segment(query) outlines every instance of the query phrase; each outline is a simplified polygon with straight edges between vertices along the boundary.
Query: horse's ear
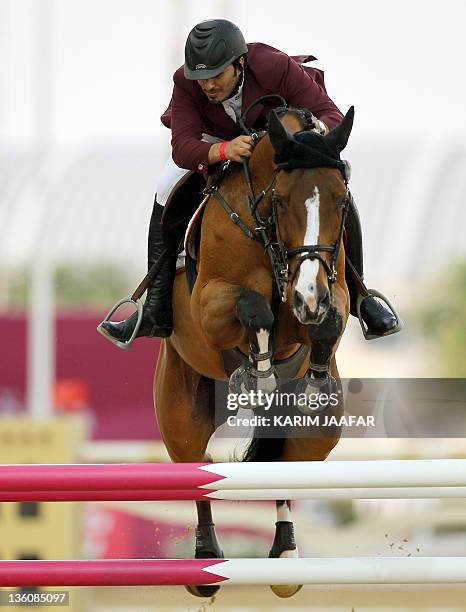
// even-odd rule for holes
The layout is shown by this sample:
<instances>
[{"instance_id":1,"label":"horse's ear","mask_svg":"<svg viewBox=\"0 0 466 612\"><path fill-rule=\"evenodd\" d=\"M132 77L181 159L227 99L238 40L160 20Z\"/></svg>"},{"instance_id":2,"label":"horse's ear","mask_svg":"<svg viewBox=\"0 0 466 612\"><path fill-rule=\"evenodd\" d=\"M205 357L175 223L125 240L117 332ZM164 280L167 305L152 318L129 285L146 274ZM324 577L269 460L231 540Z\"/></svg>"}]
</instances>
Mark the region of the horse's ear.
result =
<instances>
[{"instance_id":1,"label":"horse's ear","mask_svg":"<svg viewBox=\"0 0 466 612\"><path fill-rule=\"evenodd\" d=\"M351 106L340 124L332 130L324 137L330 148L340 153L346 146L352 129L354 117L354 106Z\"/></svg>"},{"instance_id":2,"label":"horse's ear","mask_svg":"<svg viewBox=\"0 0 466 612\"><path fill-rule=\"evenodd\" d=\"M275 152L279 155L283 153L285 149L293 140L292 135L288 132L279 119L274 109L269 114L268 120L269 132L269 137Z\"/></svg>"}]
</instances>

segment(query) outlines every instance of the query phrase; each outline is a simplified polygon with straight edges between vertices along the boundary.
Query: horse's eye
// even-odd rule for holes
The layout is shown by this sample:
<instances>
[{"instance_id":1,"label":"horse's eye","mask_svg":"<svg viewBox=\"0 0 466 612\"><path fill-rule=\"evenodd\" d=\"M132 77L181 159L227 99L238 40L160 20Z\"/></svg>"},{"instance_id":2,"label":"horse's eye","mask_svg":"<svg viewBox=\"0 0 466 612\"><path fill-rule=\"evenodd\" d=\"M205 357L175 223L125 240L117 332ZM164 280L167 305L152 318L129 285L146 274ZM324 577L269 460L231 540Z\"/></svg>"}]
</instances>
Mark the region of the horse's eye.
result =
<instances>
[{"instance_id":1,"label":"horse's eye","mask_svg":"<svg viewBox=\"0 0 466 612\"><path fill-rule=\"evenodd\" d=\"M347 199L346 194L344 197L340 199L339 203L339 207L340 209L344 209L347 205Z\"/></svg>"}]
</instances>

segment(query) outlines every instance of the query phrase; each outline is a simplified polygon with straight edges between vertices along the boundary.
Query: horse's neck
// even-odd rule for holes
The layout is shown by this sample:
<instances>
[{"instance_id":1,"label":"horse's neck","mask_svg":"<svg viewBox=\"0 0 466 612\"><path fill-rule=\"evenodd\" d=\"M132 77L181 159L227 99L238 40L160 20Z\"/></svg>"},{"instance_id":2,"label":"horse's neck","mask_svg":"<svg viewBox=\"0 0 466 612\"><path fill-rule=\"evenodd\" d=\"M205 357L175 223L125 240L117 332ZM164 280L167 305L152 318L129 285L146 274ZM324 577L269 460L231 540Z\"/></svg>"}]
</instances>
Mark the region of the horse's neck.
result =
<instances>
[{"instance_id":1,"label":"horse's neck","mask_svg":"<svg viewBox=\"0 0 466 612\"><path fill-rule=\"evenodd\" d=\"M256 196L269 185L274 173L274 164L273 160L274 154L273 149L268 136L264 136L256 146L250 159L249 168L253 191ZM227 174L222 184L227 194L227 199L229 203L240 216L244 216L245 221L249 218L250 210L248 197L250 192L246 182L246 177L242 169L235 167L235 171ZM259 210L267 206L268 197L260 205Z\"/></svg>"},{"instance_id":2,"label":"horse's neck","mask_svg":"<svg viewBox=\"0 0 466 612\"><path fill-rule=\"evenodd\" d=\"M268 135L265 135L256 146L250 160L250 168L253 179L257 183L258 187L263 188L270 180L273 174L274 168L274 151Z\"/></svg>"},{"instance_id":3,"label":"horse's neck","mask_svg":"<svg viewBox=\"0 0 466 612\"><path fill-rule=\"evenodd\" d=\"M250 170L254 191L256 195L268 186L273 176L274 170L274 151L269 138L266 134L256 146L250 160Z\"/></svg>"},{"instance_id":4,"label":"horse's neck","mask_svg":"<svg viewBox=\"0 0 466 612\"><path fill-rule=\"evenodd\" d=\"M274 160L275 152L267 133L255 147L254 152L250 160L250 168L255 190L259 192L268 185L273 175L274 169ZM287 130L292 134L303 129L304 127L301 121L294 114L286 114L279 118Z\"/></svg>"}]
</instances>

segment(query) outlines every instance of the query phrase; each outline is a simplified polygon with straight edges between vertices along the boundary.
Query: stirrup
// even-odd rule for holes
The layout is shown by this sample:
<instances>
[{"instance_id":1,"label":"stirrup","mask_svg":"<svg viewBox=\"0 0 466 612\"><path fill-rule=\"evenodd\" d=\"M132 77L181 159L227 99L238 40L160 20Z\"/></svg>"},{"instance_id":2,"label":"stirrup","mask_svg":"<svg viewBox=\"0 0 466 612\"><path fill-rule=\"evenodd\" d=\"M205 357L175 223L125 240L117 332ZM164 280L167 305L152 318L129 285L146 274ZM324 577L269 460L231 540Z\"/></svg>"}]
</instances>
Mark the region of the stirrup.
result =
<instances>
[{"instance_id":1,"label":"stirrup","mask_svg":"<svg viewBox=\"0 0 466 612\"><path fill-rule=\"evenodd\" d=\"M135 339L142 321L143 313L143 304L141 299L133 300L131 296L129 295L117 302L110 310L104 319L97 327L97 331L105 338L121 349L126 350L130 349L134 340ZM119 307L126 303L130 303L134 306L138 316L138 319L132 334L128 341L124 342L113 337L102 328L103 323L109 322L110 318Z\"/></svg>"},{"instance_id":2,"label":"stirrup","mask_svg":"<svg viewBox=\"0 0 466 612\"><path fill-rule=\"evenodd\" d=\"M363 295L359 294L356 303L356 310L358 319L365 339L370 340L388 336L398 332L403 328L403 322L390 302L385 296L375 289L367 289L367 294ZM360 312L361 304L368 297L375 297L380 299L383 303L387 305L397 322L394 328L383 334L374 334L370 333L368 327L363 320Z\"/></svg>"}]
</instances>

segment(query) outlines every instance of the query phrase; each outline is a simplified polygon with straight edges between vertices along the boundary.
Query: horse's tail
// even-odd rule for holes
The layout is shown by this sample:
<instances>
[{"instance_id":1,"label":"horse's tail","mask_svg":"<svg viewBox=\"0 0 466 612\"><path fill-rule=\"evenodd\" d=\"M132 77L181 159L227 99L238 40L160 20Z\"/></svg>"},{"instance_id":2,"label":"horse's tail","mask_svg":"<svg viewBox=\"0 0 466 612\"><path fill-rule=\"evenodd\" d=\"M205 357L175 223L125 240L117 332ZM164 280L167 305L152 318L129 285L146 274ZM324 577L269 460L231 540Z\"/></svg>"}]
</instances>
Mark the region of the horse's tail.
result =
<instances>
[{"instance_id":1,"label":"horse's tail","mask_svg":"<svg viewBox=\"0 0 466 612\"><path fill-rule=\"evenodd\" d=\"M242 459L243 462L266 461L274 461L278 459L282 452L287 438L275 438L257 437L257 432L260 428L259 426L254 429L254 435L252 440L245 452Z\"/></svg>"}]
</instances>

